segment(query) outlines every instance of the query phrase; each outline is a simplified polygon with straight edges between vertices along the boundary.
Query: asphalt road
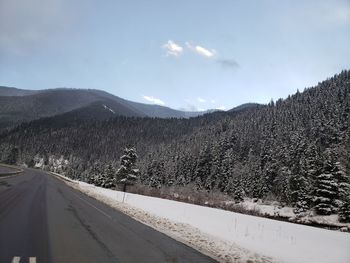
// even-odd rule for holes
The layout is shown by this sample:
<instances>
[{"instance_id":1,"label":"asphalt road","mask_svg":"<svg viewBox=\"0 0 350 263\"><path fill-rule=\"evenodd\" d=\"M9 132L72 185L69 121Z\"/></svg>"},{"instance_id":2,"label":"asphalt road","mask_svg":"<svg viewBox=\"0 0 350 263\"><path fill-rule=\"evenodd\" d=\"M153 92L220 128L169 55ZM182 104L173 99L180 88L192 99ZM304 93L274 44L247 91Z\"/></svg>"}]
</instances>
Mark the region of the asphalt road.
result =
<instances>
[{"instance_id":1,"label":"asphalt road","mask_svg":"<svg viewBox=\"0 0 350 263\"><path fill-rule=\"evenodd\" d=\"M0 179L0 263L21 262L39 263L56 262L62 263L77 262L92 263L113 262L214 262L214 260L179 242L138 222L118 211L69 187L65 183L53 176L39 170L25 169L23 174L8 178Z\"/></svg>"}]
</instances>

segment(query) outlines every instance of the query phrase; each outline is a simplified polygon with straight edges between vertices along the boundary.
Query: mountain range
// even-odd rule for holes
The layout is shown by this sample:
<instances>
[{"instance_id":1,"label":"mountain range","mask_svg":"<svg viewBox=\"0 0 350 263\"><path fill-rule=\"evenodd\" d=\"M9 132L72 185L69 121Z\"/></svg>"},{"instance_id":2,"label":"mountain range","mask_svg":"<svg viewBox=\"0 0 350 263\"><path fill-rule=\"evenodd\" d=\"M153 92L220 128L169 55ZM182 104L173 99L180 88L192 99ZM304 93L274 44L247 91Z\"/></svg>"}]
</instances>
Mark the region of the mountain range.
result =
<instances>
[{"instance_id":1,"label":"mountain range","mask_svg":"<svg viewBox=\"0 0 350 263\"><path fill-rule=\"evenodd\" d=\"M163 106L139 103L123 99L101 90L85 89L72 89L62 88L42 90L26 90L9 87L0 86L0 129L11 127L22 122L34 120L44 117L48 117L71 112L71 116L78 119L94 119L99 120L108 119L116 116L137 117L179 118L184 118L195 117L215 110L193 112L176 110Z\"/></svg>"}]
</instances>

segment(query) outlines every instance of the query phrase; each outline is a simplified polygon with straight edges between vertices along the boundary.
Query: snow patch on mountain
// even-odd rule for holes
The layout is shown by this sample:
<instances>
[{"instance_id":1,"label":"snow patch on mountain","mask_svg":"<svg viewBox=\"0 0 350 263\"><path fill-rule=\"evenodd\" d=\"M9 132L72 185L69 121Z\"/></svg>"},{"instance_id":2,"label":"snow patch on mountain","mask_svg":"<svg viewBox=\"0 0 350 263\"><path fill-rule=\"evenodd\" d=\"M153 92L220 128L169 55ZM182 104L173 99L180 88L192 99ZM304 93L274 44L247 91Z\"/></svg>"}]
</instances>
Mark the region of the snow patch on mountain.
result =
<instances>
[{"instance_id":1,"label":"snow patch on mountain","mask_svg":"<svg viewBox=\"0 0 350 263\"><path fill-rule=\"evenodd\" d=\"M107 106L103 104L102 107L103 105L104 109L108 110L114 114L115 114L115 111Z\"/></svg>"}]
</instances>

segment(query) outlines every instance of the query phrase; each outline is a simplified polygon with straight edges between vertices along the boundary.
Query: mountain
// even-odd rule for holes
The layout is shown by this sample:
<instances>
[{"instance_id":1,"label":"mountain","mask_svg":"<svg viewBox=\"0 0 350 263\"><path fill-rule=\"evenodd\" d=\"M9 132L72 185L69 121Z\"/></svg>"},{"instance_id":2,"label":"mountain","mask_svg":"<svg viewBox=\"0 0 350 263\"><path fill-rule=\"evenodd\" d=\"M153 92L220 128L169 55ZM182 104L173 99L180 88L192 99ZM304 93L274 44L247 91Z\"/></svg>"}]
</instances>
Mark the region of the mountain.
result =
<instances>
[{"instance_id":1,"label":"mountain","mask_svg":"<svg viewBox=\"0 0 350 263\"><path fill-rule=\"evenodd\" d=\"M27 90L19 89L12 87L0 86L0 96L24 96L34 94L38 92L39 91Z\"/></svg>"},{"instance_id":2,"label":"mountain","mask_svg":"<svg viewBox=\"0 0 350 263\"><path fill-rule=\"evenodd\" d=\"M43 117L52 116L73 110L82 107L86 106L91 103L96 102L99 98L94 94L88 91L82 90L67 90L60 89L56 90L47 90L28 95L14 96L0 96L0 124L3 127L14 125L21 122L37 119ZM139 116L141 116L140 112Z\"/></svg>"},{"instance_id":3,"label":"mountain","mask_svg":"<svg viewBox=\"0 0 350 263\"><path fill-rule=\"evenodd\" d=\"M76 119L82 118L97 119L107 119L114 116L174 118L185 118L192 117L204 114L204 112L187 112L174 110L163 106L138 103L126 100L100 90L66 89L65 88L42 90L38 91L24 90L7 87L0 87L0 129L13 126L22 122L61 114L73 111Z\"/></svg>"},{"instance_id":4,"label":"mountain","mask_svg":"<svg viewBox=\"0 0 350 263\"><path fill-rule=\"evenodd\" d=\"M208 113L208 111L200 111L196 112L186 111L175 110L165 106L145 104L131 101L120 98L104 91L98 90L92 90L92 92L104 98L121 101L122 103L127 105L131 108L138 111L143 113L144 115L148 117L169 118L186 118L199 116Z\"/></svg>"},{"instance_id":5,"label":"mountain","mask_svg":"<svg viewBox=\"0 0 350 263\"><path fill-rule=\"evenodd\" d=\"M230 112L236 112L249 109L256 108L262 106L261 104L255 103L246 103L242 104L227 111Z\"/></svg>"}]
</instances>

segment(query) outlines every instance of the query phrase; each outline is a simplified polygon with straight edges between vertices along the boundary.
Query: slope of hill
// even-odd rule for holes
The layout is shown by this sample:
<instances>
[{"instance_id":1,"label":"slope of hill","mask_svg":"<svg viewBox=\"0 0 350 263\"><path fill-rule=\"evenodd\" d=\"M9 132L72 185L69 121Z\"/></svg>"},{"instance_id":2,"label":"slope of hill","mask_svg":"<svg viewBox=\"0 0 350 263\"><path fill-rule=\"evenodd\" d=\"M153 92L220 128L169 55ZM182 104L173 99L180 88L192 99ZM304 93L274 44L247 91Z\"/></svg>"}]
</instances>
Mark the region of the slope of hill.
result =
<instances>
[{"instance_id":1,"label":"slope of hill","mask_svg":"<svg viewBox=\"0 0 350 263\"><path fill-rule=\"evenodd\" d=\"M22 122L33 120L44 117L53 116L75 110L75 118L79 119L80 114L82 118L99 119L101 120L109 118L112 112L114 116L152 117L169 118L184 118L196 116L204 114L203 112L186 112L174 110L163 106L138 103L126 100L100 90L91 90L69 89L61 88L57 89L34 91L5 87L0 87L0 129L13 126ZM113 111L104 111L94 112L92 108L98 104L107 106Z\"/></svg>"},{"instance_id":2,"label":"slope of hill","mask_svg":"<svg viewBox=\"0 0 350 263\"><path fill-rule=\"evenodd\" d=\"M175 110L168 107L157 105L145 104L131 101L120 98L104 91L98 90L90 90L99 96L113 100L115 100L119 101L123 104L126 105L132 109L142 113L146 116L150 117L169 118L180 118L193 117L198 116L204 114L201 112L188 112Z\"/></svg>"},{"instance_id":3,"label":"slope of hill","mask_svg":"<svg viewBox=\"0 0 350 263\"><path fill-rule=\"evenodd\" d=\"M34 94L23 96L0 96L0 124L4 127L14 125L26 121L37 119L43 117L52 116L66 112L83 107L95 102L99 99L96 95L88 91L78 90L49 90ZM119 108L118 114L129 116L145 116L124 106ZM106 105L106 100L103 101Z\"/></svg>"},{"instance_id":4,"label":"slope of hill","mask_svg":"<svg viewBox=\"0 0 350 263\"><path fill-rule=\"evenodd\" d=\"M19 89L12 87L0 86L0 96L22 96L31 95L36 93L40 91L28 90Z\"/></svg>"},{"instance_id":5,"label":"slope of hill","mask_svg":"<svg viewBox=\"0 0 350 263\"><path fill-rule=\"evenodd\" d=\"M262 106L261 104L255 103L246 103L242 104L227 111L230 112L236 112L248 109L255 108Z\"/></svg>"},{"instance_id":6,"label":"slope of hill","mask_svg":"<svg viewBox=\"0 0 350 263\"><path fill-rule=\"evenodd\" d=\"M108 179L108 163L117 168L123 148L130 145L137 147L139 158L138 165L141 172L140 183L155 189L166 189L170 187L189 189L190 193L209 192L222 193L240 201L245 197L267 199L294 206L298 213L312 210L322 214L340 213L349 196L350 152L350 70L342 73L321 83L317 86L267 105L230 112L218 112L190 119L131 118L119 117L104 121L83 120L71 122L66 122L67 114L26 123L0 136L0 160L11 160L32 165L39 159L45 163L47 169L57 169L69 176L98 184ZM330 196L323 196L324 181L330 186L340 186L332 189ZM58 168L53 163L62 156L69 163Z\"/></svg>"}]
</instances>

